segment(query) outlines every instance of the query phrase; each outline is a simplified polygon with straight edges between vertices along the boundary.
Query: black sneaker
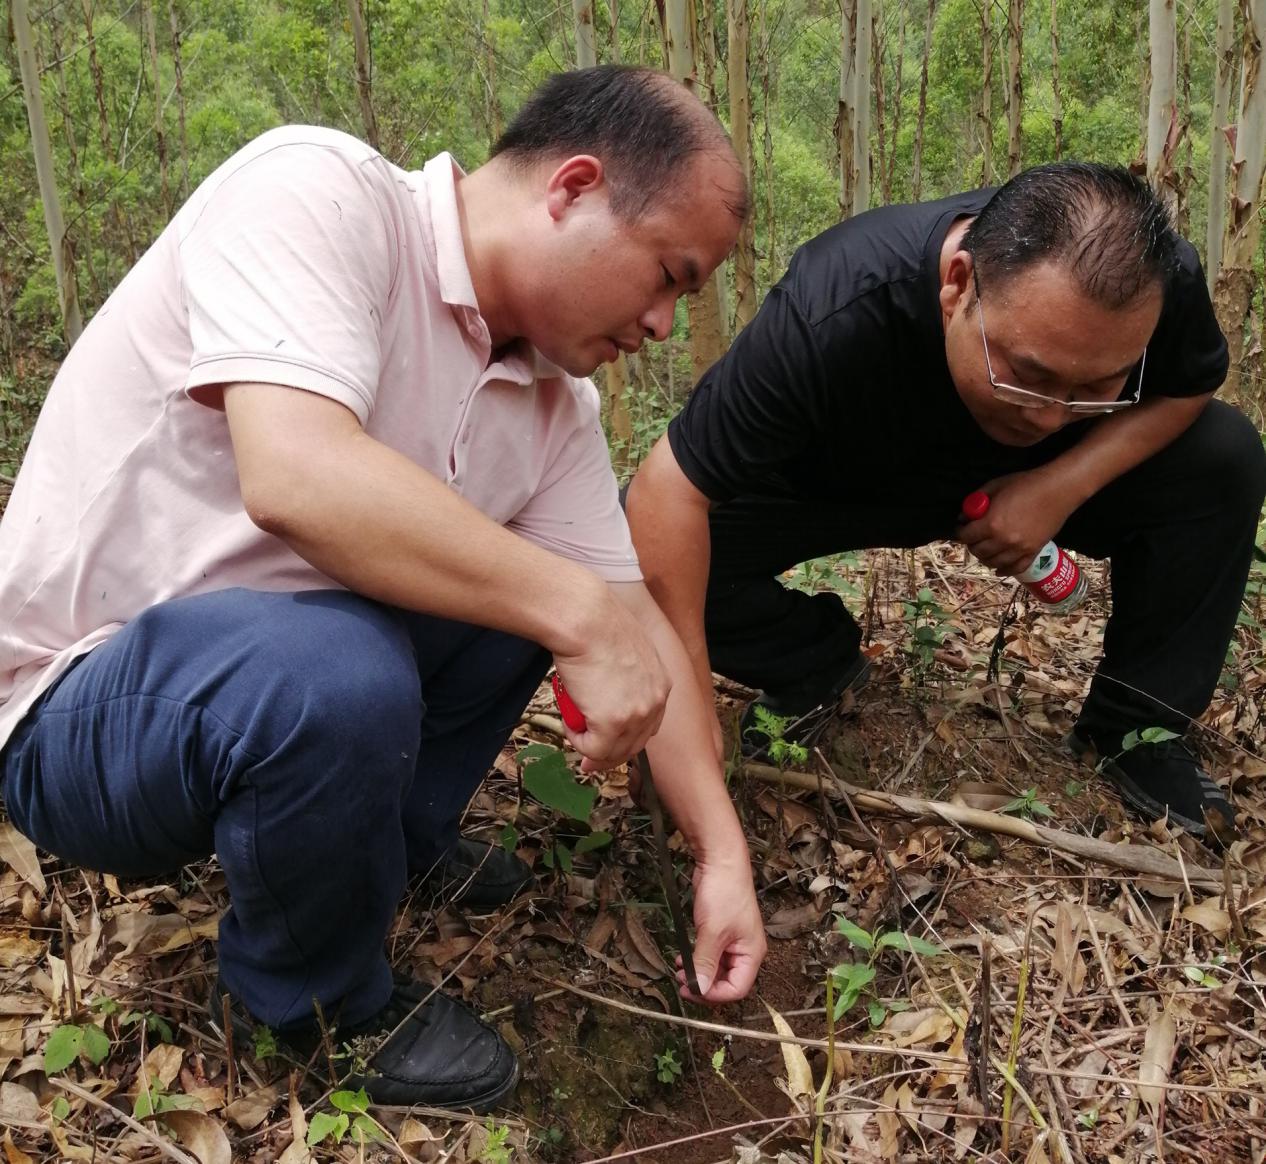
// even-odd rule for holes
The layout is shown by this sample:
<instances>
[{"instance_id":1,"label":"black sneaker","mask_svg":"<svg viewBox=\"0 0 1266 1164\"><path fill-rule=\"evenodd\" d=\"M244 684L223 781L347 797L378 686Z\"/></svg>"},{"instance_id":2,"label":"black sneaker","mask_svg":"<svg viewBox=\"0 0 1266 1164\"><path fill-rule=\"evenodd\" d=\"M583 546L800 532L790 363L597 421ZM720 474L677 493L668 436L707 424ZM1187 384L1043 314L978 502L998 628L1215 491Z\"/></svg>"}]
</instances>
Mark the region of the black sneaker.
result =
<instances>
[{"instance_id":1,"label":"black sneaker","mask_svg":"<svg viewBox=\"0 0 1266 1164\"><path fill-rule=\"evenodd\" d=\"M745 759L765 761L770 758L769 748L771 741L768 735L760 730L757 707L790 721L783 730L781 738L788 743L808 747L814 742L837 712L839 703L845 693L859 690L867 682L871 668L870 660L859 653L843 672L835 675L826 686L819 678L779 693L763 692L745 709L740 719L740 750Z\"/></svg>"},{"instance_id":2,"label":"black sneaker","mask_svg":"<svg viewBox=\"0 0 1266 1164\"><path fill-rule=\"evenodd\" d=\"M329 1022L337 1070L346 1072L338 1082L349 1089L364 1088L374 1104L420 1105L485 1113L509 1098L518 1082L519 1069L515 1055L498 1033L482 1022L461 1003L421 983L398 978L387 1004L369 1019L354 1025ZM306 1060L315 1059L318 1071L327 1067L319 1028L315 1022L274 1032L277 1038ZM249 1047L255 1022L230 994L230 1015L235 1039ZM222 996L227 992L218 980L209 1006L217 1028L222 1024Z\"/></svg>"},{"instance_id":3,"label":"black sneaker","mask_svg":"<svg viewBox=\"0 0 1266 1164\"><path fill-rule=\"evenodd\" d=\"M506 904L535 882L534 875L526 863L500 846L461 837L452 853L424 876L423 886L449 903L462 905L476 911L489 911Z\"/></svg>"},{"instance_id":4,"label":"black sneaker","mask_svg":"<svg viewBox=\"0 0 1266 1164\"><path fill-rule=\"evenodd\" d=\"M1075 755L1091 763L1118 788L1123 801L1150 821L1166 817L1200 840L1226 845L1236 838L1233 809L1223 793L1204 770L1195 754L1181 737L1154 743L1141 742L1126 750L1123 734L1089 733L1075 728L1066 741Z\"/></svg>"}]
</instances>

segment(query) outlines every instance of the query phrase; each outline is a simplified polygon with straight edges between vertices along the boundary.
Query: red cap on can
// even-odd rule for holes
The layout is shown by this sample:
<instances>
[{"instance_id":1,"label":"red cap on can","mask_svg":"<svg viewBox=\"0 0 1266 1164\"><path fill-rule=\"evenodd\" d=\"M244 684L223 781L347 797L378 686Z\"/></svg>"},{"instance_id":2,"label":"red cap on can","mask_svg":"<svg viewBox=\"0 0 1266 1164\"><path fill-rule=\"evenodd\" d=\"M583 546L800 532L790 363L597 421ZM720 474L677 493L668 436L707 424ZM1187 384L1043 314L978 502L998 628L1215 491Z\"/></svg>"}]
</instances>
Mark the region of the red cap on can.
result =
<instances>
[{"instance_id":1,"label":"red cap on can","mask_svg":"<svg viewBox=\"0 0 1266 1164\"><path fill-rule=\"evenodd\" d=\"M971 521L979 520L988 512L990 505L990 497L982 491L975 491L966 496L961 505L961 510L964 517Z\"/></svg>"}]
</instances>

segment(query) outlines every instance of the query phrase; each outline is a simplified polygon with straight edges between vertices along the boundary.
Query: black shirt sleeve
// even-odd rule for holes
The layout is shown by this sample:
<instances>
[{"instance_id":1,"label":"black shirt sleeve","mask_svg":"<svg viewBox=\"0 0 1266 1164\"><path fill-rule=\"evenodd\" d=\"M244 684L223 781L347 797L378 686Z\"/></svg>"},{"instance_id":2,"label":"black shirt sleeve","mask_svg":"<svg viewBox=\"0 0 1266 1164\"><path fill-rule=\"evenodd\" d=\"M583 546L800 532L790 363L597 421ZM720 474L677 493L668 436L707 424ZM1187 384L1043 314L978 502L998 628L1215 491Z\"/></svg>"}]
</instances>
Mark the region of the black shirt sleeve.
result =
<instances>
[{"instance_id":1,"label":"black shirt sleeve","mask_svg":"<svg viewBox=\"0 0 1266 1164\"><path fill-rule=\"evenodd\" d=\"M804 450L826 423L828 386L816 331L786 287L781 283L771 290L754 319L738 336L726 354L704 374L687 403L667 428L671 449L687 478L712 501L729 500L751 483Z\"/></svg>"},{"instance_id":2,"label":"black shirt sleeve","mask_svg":"<svg viewBox=\"0 0 1266 1164\"><path fill-rule=\"evenodd\" d=\"M1180 243L1178 269L1168 288L1160 320L1148 346L1142 391L1143 398L1160 396L1177 397L1201 395L1216 390L1224 381L1229 365L1228 348L1215 316L1203 271L1194 247L1184 240Z\"/></svg>"}]
</instances>

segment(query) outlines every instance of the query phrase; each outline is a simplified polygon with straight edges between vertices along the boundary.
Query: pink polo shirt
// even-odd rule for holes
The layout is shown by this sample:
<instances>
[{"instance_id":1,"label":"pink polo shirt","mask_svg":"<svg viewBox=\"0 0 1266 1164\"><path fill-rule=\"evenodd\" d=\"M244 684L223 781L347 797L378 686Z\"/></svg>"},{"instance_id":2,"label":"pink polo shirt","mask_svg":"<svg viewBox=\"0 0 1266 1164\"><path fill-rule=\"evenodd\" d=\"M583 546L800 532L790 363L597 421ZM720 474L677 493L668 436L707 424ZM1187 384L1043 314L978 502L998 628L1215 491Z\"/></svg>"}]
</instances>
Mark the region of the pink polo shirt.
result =
<instances>
[{"instance_id":1,"label":"pink polo shirt","mask_svg":"<svg viewBox=\"0 0 1266 1164\"><path fill-rule=\"evenodd\" d=\"M563 374L527 346L493 357L466 263L454 190L461 173L446 153L416 172L405 172L353 137L323 128L285 127L262 135L216 170L198 189L92 320L54 380L0 528L0 746L38 696L74 658L98 644L143 610L166 599L232 587L292 592L338 585L249 520L244 510L225 415L197 400L199 387L242 381L273 382L326 395L353 411L369 434L437 476L495 522L611 581L637 581L641 576L618 500L592 383Z\"/></svg>"}]
</instances>

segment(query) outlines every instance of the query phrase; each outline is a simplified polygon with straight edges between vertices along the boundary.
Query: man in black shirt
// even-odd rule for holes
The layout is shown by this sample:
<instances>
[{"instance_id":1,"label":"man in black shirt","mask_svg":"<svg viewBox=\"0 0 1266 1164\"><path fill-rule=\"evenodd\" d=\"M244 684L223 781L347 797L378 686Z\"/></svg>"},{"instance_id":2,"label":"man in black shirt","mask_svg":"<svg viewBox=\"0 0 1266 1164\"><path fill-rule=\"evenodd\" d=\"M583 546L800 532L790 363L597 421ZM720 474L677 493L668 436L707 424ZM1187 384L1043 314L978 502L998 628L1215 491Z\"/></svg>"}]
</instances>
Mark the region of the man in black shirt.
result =
<instances>
[{"instance_id":1,"label":"man in black shirt","mask_svg":"<svg viewBox=\"0 0 1266 1164\"><path fill-rule=\"evenodd\" d=\"M810 595L784 588L777 575L801 561L855 547L919 545L952 536L1002 575L1022 572L1047 540L1112 562L1113 605L1101 663L1069 744L1080 754L1098 754L1126 801L1151 819L1166 815L1198 836L1224 840L1234 832L1233 809L1181 739L1125 748L1130 731L1159 726L1181 735L1211 699L1239 607L1266 483L1262 438L1239 412L1210 398L1226 374L1227 355L1193 247L1177 237L1148 186L1121 169L1075 162L1030 169L1003 186L925 204L877 209L832 228L803 246L752 322L703 379L630 485L627 510L646 580L691 652L698 683L711 694L711 669L763 690L759 703L808 725L826 720L843 691L866 678L858 627L834 595ZM983 519L964 521L961 499L982 488L992 501Z\"/></svg>"}]
</instances>

